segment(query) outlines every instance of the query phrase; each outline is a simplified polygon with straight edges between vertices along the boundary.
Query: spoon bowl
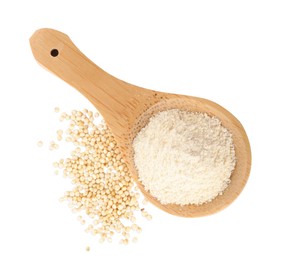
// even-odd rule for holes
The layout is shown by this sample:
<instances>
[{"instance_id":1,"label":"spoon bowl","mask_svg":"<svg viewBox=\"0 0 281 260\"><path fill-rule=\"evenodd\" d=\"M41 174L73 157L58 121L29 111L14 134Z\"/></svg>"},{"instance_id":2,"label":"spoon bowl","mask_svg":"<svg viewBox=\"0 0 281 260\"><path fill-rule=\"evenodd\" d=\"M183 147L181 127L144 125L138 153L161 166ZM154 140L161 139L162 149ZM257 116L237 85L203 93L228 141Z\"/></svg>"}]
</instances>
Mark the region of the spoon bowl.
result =
<instances>
[{"instance_id":1,"label":"spoon bowl","mask_svg":"<svg viewBox=\"0 0 281 260\"><path fill-rule=\"evenodd\" d=\"M33 54L35 58L40 64L53 73L75 88L81 93L97 108L112 131L131 173L143 194L157 207L171 214L184 217L196 217L213 214L223 209L236 199L243 189L249 177L251 165L251 154L250 145L245 130L239 121L228 111L212 101L196 97L175 94L165 93L138 87L120 80L105 72L80 52L67 35L52 29L40 29L34 33L30 39L30 43ZM134 164L134 151L132 145L133 140L138 133L148 122L151 116L161 111L171 109L177 109L204 113L219 118L223 126L231 132L233 140L236 156L236 165L231 177L231 182L222 194L218 196L210 202L199 205L186 205L182 206L174 204L169 204L163 205L147 191L138 179L138 174Z\"/></svg>"}]
</instances>

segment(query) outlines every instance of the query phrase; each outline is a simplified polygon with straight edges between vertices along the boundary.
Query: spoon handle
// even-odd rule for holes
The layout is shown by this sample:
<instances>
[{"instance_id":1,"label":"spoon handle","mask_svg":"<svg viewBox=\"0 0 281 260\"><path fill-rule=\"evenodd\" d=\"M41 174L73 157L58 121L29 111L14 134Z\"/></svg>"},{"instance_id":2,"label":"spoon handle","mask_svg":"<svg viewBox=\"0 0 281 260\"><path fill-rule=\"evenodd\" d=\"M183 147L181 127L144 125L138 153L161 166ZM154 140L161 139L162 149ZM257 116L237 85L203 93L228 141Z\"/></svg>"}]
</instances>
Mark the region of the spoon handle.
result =
<instances>
[{"instance_id":1,"label":"spoon handle","mask_svg":"<svg viewBox=\"0 0 281 260\"><path fill-rule=\"evenodd\" d=\"M101 113L107 122L115 122L118 117L119 124L122 123L122 119L126 121L126 111L128 111L128 106L132 106L139 88L124 82L112 76L101 69L83 54L73 43L67 35L58 31L51 29L39 29L34 33L30 39L30 43L33 54L36 60L47 69L81 92Z\"/></svg>"}]
</instances>

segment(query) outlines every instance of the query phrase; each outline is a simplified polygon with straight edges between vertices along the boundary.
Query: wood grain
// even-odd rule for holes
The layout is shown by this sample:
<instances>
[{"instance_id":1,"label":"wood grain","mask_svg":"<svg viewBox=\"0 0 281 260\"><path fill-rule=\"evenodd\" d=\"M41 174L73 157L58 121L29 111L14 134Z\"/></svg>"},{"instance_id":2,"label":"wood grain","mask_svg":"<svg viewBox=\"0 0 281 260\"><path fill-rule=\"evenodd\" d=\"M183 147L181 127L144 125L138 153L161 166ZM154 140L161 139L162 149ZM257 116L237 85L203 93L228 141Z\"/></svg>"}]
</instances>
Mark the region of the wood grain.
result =
<instances>
[{"instance_id":1,"label":"wood grain","mask_svg":"<svg viewBox=\"0 0 281 260\"><path fill-rule=\"evenodd\" d=\"M40 29L34 33L30 40L31 49L35 58L40 64L53 73L75 88L87 98L100 112L111 129L123 154L130 171L144 195L156 206L165 211L171 214L184 217L197 217L212 214L223 209L236 199L243 189L249 177L251 165L251 154L250 145L245 131L242 125L232 114L222 107L212 101L200 98L188 96L159 92L138 87L120 80L112 76L97 66L83 54L79 50L73 43L68 36L58 31L50 29ZM217 117L222 121L222 125L228 129L232 133L236 153L237 163L234 171L231 177L231 183L221 196L216 197L213 201L198 206L194 205L188 205L182 206L171 204L163 205L155 198L150 195L139 181L133 158L134 154L132 147L132 142L137 133L147 124L150 117L155 113L172 108L176 108L191 111L205 112L209 114Z\"/></svg>"}]
</instances>

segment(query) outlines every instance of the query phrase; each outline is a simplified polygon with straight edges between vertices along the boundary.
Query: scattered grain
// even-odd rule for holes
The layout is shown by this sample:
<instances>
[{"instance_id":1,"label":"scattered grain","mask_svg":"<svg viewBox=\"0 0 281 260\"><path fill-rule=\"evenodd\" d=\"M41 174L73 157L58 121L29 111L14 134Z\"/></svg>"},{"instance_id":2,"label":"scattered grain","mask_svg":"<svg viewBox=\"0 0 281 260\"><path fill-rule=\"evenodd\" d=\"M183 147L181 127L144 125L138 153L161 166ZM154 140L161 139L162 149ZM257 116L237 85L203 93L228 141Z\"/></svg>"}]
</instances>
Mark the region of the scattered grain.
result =
<instances>
[{"instance_id":1,"label":"scattered grain","mask_svg":"<svg viewBox=\"0 0 281 260\"><path fill-rule=\"evenodd\" d=\"M57 140L64 140L76 146L71 152L69 157L54 162L53 166L61 170L65 178L70 178L74 188L70 191L67 191L60 201L66 201L71 209L73 213L80 212L85 213L90 223L84 231L94 235L99 235L99 243L106 241L111 242L114 235L118 232L122 237L120 243L125 244L129 244L130 232L141 232L141 228L135 224L136 221L135 212L140 210L138 199L140 196L139 191L136 187L114 138L110 130L105 123L99 119L99 114L86 110L81 111L73 110L71 114L63 113L60 116L60 122L69 118L67 131L57 130ZM50 144L50 150L58 149L58 145L53 140ZM86 220L79 216L78 220L82 225L86 225ZM131 226L125 226L123 222L127 223L131 221ZM99 125L95 124L95 120L100 121ZM62 138L63 132L66 136ZM58 170L54 171L57 175Z\"/></svg>"},{"instance_id":2,"label":"scattered grain","mask_svg":"<svg viewBox=\"0 0 281 260\"><path fill-rule=\"evenodd\" d=\"M149 203L148 199L145 198L142 202L143 205L147 205Z\"/></svg>"}]
</instances>

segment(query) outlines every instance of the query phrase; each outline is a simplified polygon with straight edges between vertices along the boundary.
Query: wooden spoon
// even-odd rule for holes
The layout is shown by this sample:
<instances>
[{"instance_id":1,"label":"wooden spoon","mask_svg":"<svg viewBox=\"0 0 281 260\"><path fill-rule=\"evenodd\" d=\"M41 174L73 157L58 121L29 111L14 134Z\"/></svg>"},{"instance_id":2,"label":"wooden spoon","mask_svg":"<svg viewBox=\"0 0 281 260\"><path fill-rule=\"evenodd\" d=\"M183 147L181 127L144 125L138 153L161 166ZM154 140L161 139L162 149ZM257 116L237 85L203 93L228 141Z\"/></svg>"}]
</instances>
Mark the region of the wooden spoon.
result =
<instances>
[{"instance_id":1,"label":"wooden spoon","mask_svg":"<svg viewBox=\"0 0 281 260\"><path fill-rule=\"evenodd\" d=\"M111 129L122 152L130 171L144 195L155 205L166 212L183 217L197 217L211 214L223 209L233 201L240 193L244 187L249 176L251 165L251 152L249 142L243 127L239 121L228 111L214 102L205 99L194 97L160 92L146 89L135 86L120 80L105 72L79 51L67 35L55 30L49 29L40 29L34 33L30 40L32 51L35 58L39 63L75 88L87 98L100 112ZM181 206L173 204L162 205L158 200L145 190L141 182L138 181L138 175L134 164L132 142L137 133L147 124L150 117L155 113L173 108L201 112L205 112L220 119L223 126L227 128L232 134L236 153L237 163L231 177L231 182L222 195L218 196L210 202L200 205L189 205Z\"/></svg>"}]
</instances>

